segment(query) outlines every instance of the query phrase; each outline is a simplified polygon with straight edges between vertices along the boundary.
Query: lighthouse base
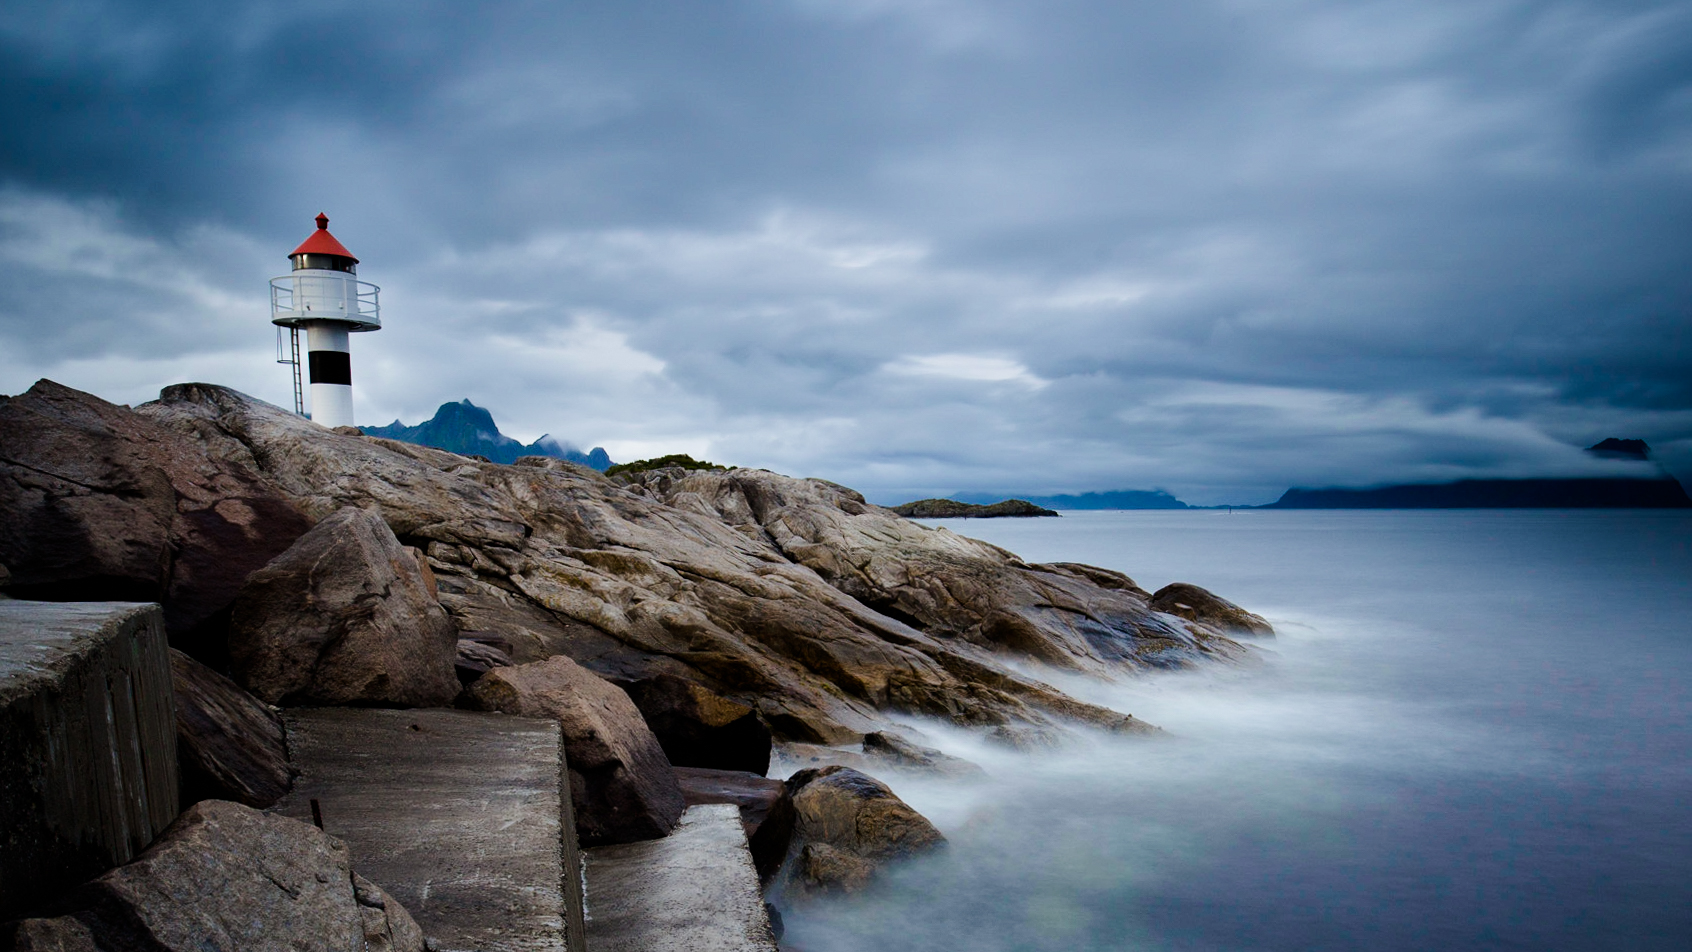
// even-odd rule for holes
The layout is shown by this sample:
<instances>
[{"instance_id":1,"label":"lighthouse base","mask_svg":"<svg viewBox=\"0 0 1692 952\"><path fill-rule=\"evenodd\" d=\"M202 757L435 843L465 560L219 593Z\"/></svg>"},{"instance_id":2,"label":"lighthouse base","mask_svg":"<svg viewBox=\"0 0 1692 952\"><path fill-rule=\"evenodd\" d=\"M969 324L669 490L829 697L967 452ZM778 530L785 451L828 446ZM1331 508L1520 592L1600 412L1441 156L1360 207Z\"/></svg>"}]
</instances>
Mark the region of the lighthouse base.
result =
<instances>
[{"instance_id":1,"label":"lighthouse base","mask_svg":"<svg viewBox=\"0 0 1692 952\"><path fill-rule=\"evenodd\" d=\"M311 396L311 420L328 428L354 426L348 326L340 322L311 322L307 326L307 354Z\"/></svg>"}]
</instances>

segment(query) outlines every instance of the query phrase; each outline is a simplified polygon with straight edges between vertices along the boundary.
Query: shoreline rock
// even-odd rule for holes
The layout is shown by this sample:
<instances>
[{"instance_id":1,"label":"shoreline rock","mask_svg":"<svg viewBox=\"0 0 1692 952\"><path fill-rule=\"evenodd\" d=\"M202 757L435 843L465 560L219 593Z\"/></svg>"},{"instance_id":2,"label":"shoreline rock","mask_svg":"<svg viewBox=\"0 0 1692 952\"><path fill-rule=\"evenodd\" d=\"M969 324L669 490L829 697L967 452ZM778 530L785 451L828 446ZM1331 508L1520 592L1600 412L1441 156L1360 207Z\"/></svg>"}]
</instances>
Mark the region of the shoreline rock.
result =
<instances>
[{"instance_id":1,"label":"shoreline rock","mask_svg":"<svg viewBox=\"0 0 1692 952\"><path fill-rule=\"evenodd\" d=\"M249 575L236 598L230 625L229 648L233 678L263 702L288 705L368 705L410 707L449 706L461 688L454 671L458 637L447 614L430 595L420 568L377 513L349 505L326 517L267 565Z\"/></svg>"}]
</instances>

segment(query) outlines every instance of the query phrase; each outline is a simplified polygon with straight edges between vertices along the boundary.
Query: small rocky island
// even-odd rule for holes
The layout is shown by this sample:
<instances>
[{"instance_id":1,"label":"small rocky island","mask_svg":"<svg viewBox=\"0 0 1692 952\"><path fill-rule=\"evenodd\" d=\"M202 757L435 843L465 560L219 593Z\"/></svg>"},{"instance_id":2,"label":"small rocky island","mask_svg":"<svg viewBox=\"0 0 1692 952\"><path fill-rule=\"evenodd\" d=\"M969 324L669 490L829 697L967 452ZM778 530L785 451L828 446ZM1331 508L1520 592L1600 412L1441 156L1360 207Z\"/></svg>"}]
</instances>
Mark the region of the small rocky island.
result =
<instances>
[{"instance_id":1,"label":"small rocky island","mask_svg":"<svg viewBox=\"0 0 1692 952\"><path fill-rule=\"evenodd\" d=\"M1244 658L1244 638L1273 635L1266 621L1192 584L1148 592L1123 573L1075 563L1028 563L997 547L913 522L833 483L744 469L633 466L612 476L550 456L503 464L317 424L222 386L183 383L132 410L44 380L0 404L0 807L6 825L0 884L0 949L528 950L775 949L782 906L865 886L884 868L945 841L884 782L915 770L968 782L980 769L927 746L911 714L959 726L1016 749L1056 744L1075 732L1156 733L1155 726L1068 695L1030 674L1042 668L1107 677ZM807 769L770 778L771 760L796 751Z\"/></svg>"},{"instance_id":2,"label":"small rocky island","mask_svg":"<svg viewBox=\"0 0 1692 952\"><path fill-rule=\"evenodd\" d=\"M990 504L973 504L950 499L934 498L910 502L891 508L893 512L908 518L984 518L1007 517L1059 517L1059 513L1020 499L1009 499Z\"/></svg>"}]
</instances>

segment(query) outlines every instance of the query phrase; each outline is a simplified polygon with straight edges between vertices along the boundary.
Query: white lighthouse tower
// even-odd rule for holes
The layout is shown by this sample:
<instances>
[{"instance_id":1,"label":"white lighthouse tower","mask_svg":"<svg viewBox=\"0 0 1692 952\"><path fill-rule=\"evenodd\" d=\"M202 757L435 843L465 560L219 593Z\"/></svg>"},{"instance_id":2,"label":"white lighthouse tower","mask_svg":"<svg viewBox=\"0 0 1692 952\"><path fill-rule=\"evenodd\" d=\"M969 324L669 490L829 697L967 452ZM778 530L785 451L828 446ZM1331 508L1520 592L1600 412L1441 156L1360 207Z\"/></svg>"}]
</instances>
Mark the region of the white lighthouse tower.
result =
<instances>
[{"instance_id":1,"label":"white lighthouse tower","mask_svg":"<svg viewBox=\"0 0 1692 952\"><path fill-rule=\"evenodd\" d=\"M357 260L327 229L329 218L321 212L316 218L317 230L289 254L294 268L291 274L271 279L272 323L289 331L290 357L278 359L293 366L296 412L303 413L299 332L304 328L307 338L307 368L309 372L311 420L326 427L354 426L349 343L349 333L381 330L377 285L356 279Z\"/></svg>"}]
</instances>

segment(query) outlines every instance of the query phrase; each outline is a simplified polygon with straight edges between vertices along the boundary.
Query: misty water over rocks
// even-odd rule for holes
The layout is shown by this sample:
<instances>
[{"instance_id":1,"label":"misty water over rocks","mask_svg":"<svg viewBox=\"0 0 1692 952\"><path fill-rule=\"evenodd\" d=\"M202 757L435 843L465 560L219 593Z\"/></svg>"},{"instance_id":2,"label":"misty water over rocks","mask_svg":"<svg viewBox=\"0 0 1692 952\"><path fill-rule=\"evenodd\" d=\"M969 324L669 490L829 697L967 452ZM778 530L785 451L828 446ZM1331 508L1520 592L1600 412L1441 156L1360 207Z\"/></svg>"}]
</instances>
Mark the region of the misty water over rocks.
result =
<instances>
[{"instance_id":1,"label":"misty water over rocks","mask_svg":"<svg viewBox=\"0 0 1692 952\"><path fill-rule=\"evenodd\" d=\"M1164 726L1168 739L1094 738L1081 748L1041 757L1009 753L925 722L918 725L948 751L981 762L993 776L983 784L892 778L893 787L951 839L941 854L907 865L866 895L789 910L784 947L820 952L852 950L1161 950L1688 949L1692 938L1692 514L1664 511L1226 512L1067 512L1062 520L935 521L1038 561L1081 561L1126 571L1149 590L1180 579L1206 586L1270 618L1281 636L1262 643L1263 664L1101 683L1042 672L1070 692Z\"/></svg>"}]
</instances>

